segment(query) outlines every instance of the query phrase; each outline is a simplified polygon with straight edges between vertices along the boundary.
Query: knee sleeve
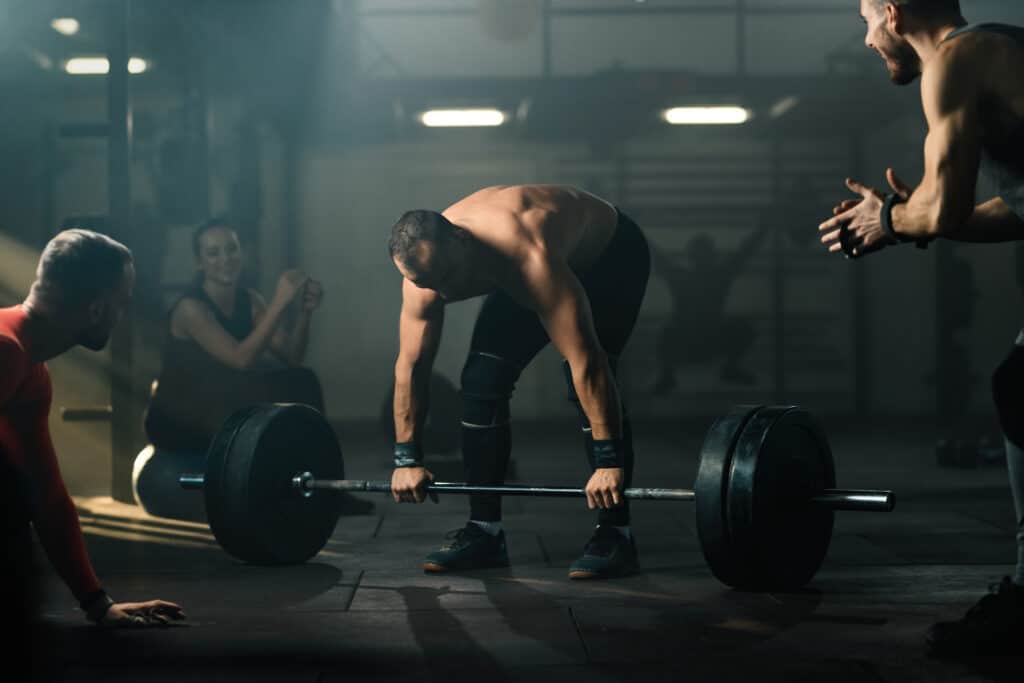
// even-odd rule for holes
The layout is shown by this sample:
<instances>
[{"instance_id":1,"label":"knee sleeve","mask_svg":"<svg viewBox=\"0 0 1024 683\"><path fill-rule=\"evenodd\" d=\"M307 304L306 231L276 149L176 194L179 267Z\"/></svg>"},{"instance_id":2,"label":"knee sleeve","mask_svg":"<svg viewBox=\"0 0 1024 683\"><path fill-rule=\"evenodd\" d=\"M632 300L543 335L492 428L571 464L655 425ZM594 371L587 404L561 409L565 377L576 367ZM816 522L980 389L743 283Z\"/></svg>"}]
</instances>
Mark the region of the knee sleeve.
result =
<instances>
[{"instance_id":1,"label":"knee sleeve","mask_svg":"<svg viewBox=\"0 0 1024 683\"><path fill-rule=\"evenodd\" d=\"M462 426L469 429L491 429L509 423L509 400L512 394L520 372L518 366L495 355L479 352L471 352L462 372L461 379L463 409Z\"/></svg>"},{"instance_id":2,"label":"knee sleeve","mask_svg":"<svg viewBox=\"0 0 1024 683\"><path fill-rule=\"evenodd\" d=\"M1007 440L1020 447L1024 447L1024 347L1015 347L1008 356L997 368L992 377L992 393L1002 429Z\"/></svg>"}]
</instances>

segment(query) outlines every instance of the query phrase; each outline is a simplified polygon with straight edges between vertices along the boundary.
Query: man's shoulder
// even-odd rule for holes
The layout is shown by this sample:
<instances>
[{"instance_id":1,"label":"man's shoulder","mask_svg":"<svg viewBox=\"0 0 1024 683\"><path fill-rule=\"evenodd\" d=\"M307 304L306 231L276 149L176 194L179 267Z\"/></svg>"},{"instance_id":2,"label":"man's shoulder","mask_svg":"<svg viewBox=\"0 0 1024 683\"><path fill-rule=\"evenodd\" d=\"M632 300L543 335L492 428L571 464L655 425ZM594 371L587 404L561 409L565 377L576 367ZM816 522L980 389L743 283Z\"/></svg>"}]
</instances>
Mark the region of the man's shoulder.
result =
<instances>
[{"instance_id":1,"label":"man's shoulder","mask_svg":"<svg viewBox=\"0 0 1024 683\"><path fill-rule=\"evenodd\" d=\"M979 33L967 33L941 44L931 66L922 71L921 93L927 114L930 106L934 112L953 110L968 102L976 101L991 79L992 52L990 43L986 43L987 37Z\"/></svg>"},{"instance_id":2,"label":"man's shoulder","mask_svg":"<svg viewBox=\"0 0 1024 683\"><path fill-rule=\"evenodd\" d=\"M18 402L38 403L48 409L48 404L51 394L51 385L49 371L44 363L32 363L27 351L19 340L8 334L0 333L0 397L0 409L15 396L19 396Z\"/></svg>"},{"instance_id":3,"label":"man's shoulder","mask_svg":"<svg viewBox=\"0 0 1024 683\"><path fill-rule=\"evenodd\" d=\"M0 367L8 368L15 364L22 364L27 358L27 353L21 341L8 332L0 330Z\"/></svg>"},{"instance_id":4,"label":"man's shoulder","mask_svg":"<svg viewBox=\"0 0 1024 683\"><path fill-rule=\"evenodd\" d=\"M943 41L938 47L937 53L940 64L948 69L964 67L990 70L994 61L998 61L1000 55L1024 52L1024 28L1006 25L982 24L971 30L965 31Z\"/></svg>"}]
</instances>

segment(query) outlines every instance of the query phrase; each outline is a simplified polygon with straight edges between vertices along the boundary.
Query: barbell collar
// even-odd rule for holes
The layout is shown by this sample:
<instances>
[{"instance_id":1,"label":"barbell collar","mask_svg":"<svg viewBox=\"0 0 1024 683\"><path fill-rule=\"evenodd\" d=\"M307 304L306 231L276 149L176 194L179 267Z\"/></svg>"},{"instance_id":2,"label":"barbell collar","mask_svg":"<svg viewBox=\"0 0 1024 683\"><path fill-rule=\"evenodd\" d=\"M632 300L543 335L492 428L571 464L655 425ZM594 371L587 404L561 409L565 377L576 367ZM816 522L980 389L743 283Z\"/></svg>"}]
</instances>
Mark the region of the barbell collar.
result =
<instances>
[{"instance_id":1,"label":"barbell collar","mask_svg":"<svg viewBox=\"0 0 1024 683\"><path fill-rule=\"evenodd\" d=\"M895 506L895 497L892 491L881 490L829 489L811 498L812 502L835 510L877 512L891 512Z\"/></svg>"}]
</instances>

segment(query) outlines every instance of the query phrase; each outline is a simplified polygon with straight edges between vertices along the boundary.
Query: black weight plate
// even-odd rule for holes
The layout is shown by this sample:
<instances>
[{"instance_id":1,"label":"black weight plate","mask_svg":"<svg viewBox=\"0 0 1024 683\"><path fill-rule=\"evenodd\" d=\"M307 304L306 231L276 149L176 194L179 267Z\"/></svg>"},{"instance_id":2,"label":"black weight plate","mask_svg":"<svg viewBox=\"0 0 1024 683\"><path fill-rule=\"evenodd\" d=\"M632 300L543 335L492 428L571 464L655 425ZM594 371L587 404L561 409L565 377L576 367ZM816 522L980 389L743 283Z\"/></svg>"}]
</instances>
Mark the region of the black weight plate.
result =
<instances>
[{"instance_id":1,"label":"black weight plate","mask_svg":"<svg viewBox=\"0 0 1024 683\"><path fill-rule=\"evenodd\" d=\"M808 413L794 406L764 407L746 424L735 447L729 471L726 513L731 551L745 569L735 587L754 590L791 590L804 586L820 568L831 539L834 517L833 510L812 504L810 498L823 490L835 487L834 461L825 434Z\"/></svg>"},{"instance_id":2,"label":"black weight plate","mask_svg":"<svg viewBox=\"0 0 1024 683\"><path fill-rule=\"evenodd\" d=\"M728 531L726 508L728 475L734 448L745 425L760 410L760 406L742 405L734 407L727 415L716 420L708 431L701 449L697 477L694 487L696 494L695 507L698 535L704 556L712 572L719 580L728 585L736 585L742 582L744 567L732 551Z\"/></svg>"},{"instance_id":3,"label":"black weight plate","mask_svg":"<svg viewBox=\"0 0 1024 683\"><path fill-rule=\"evenodd\" d=\"M292 476L307 471L321 479L344 479L344 468L342 454L334 433L322 415L312 407L299 404L273 404L248 408L231 417L212 445L208 457L208 472L205 486L210 524L215 536L226 551L237 558L253 564L275 565L301 563L316 555L324 546L335 528L339 513L338 497L321 491L307 499L291 487Z\"/></svg>"},{"instance_id":4,"label":"black weight plate","mask_svg":"<svg viewBox=\"0 0 1024 683\"><path fill-rule=\"evenodd\" d=\"M207 449L203 488L207 519L213 534L222 548L238 558L253 554L251 550L247 552L244 547L246 535L236 530L228 521L228 514L225 509L227 503L225 491L224 478L226 459L231 451L231 445L239 429L258 407L246 407L229 416L215 435Z\"/></svg>"}]
</instances>

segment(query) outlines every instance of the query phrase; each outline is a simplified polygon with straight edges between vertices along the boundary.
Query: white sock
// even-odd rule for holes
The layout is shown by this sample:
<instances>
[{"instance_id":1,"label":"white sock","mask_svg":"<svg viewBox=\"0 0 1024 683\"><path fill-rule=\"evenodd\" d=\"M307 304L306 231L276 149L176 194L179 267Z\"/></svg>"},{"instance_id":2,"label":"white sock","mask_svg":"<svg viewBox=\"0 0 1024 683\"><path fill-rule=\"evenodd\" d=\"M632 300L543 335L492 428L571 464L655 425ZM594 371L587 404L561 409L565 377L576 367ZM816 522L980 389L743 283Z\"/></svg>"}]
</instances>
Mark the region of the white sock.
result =
<instances>
[{"instance_id":1,"label":"white sock","mask_svg":"<svg viewBox=\"0 0 1024 683\"><path fill-rule=\"evenodd\" d=\"M503 522L491 522L474 520L470 520L470 522L478 526L492 536L496 536L503 531Z\"/></svg>"}]
</instances>

